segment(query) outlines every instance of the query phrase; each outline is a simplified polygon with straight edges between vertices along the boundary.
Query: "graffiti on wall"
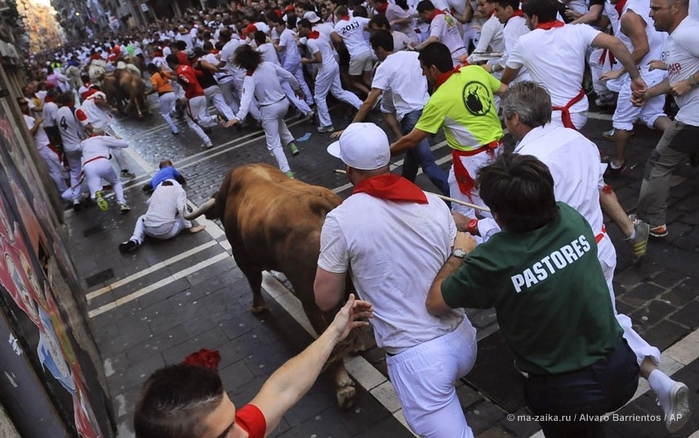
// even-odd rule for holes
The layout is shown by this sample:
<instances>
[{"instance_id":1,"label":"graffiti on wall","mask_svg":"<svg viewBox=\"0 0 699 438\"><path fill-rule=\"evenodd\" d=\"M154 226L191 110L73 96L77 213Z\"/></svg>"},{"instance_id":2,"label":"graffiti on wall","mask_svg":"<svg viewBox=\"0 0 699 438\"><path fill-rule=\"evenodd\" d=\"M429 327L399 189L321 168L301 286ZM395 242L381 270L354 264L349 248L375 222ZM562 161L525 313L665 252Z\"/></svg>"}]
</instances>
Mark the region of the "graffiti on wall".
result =
<instances>
[{"instance_id":1,"label":"graffiti on wall","mask_svg":"<svg viewBox=\"0 0 699 438\"><path fill-rule=\"evenodd\" d=\"M0 299L4 299L14 314L9 317L15 320L15 326L27 348L36 373L42 380L65 424L78 436L85 438L105 437L96 415L93 400L102 401L101 388L96 382L91 362L76 350L77 345L59 305L60 301L52 288L45 264L49 257L55 260L69 284L78 285L74 270L51 218L48 207L36 183L35 170L20 144L5 110L3 102L0 106ZM104 407L100 406L103 416Z\"/></svg>"}]
</instances>

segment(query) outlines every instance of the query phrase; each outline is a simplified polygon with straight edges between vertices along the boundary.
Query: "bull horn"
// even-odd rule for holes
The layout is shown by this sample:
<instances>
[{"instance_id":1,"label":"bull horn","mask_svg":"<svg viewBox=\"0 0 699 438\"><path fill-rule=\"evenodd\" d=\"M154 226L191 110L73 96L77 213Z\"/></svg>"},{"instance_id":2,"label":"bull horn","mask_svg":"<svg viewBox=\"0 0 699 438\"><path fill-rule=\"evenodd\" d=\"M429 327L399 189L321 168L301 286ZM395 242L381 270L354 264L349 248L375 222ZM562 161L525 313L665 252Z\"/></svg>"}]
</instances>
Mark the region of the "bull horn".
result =
<instances>
[{"instance_id":1,"label":"bull horn","mask_svg":"<svg viewBox=\"0 0 699 438\"><path fill-rule=\"evenodd\" d=\"M215 199L211 198L194 211L190 213L186 213L182 216L187 220L193 220L197 218L208 211L215 203Z\"/></svg>"}]
</instances>

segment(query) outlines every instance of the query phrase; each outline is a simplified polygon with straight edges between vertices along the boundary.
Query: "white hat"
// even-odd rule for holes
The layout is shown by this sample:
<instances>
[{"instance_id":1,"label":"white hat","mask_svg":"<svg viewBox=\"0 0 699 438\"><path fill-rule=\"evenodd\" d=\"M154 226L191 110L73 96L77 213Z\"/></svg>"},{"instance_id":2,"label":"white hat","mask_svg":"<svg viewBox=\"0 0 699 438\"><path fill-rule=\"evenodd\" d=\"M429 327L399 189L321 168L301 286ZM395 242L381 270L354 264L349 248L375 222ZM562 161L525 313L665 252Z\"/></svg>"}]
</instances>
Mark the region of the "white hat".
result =
<instances>
[{"instance_id":1,"label":"white hat","mask_svg":"<svg viewBox=\"0 0 699 438\"><path fill-rule=\"evenodd\" d=\"M308 20L311 23L316 23L322 20L321 19L321 18L317 16L315 12L311 11L307 11L309 12L304 13L303 18Z\"/></svg>"},{"instance_id":2,"label":"white hat","mask_svg":"<svg viewBox=\"0 0 699 438\"><path fill-rule=\"evenodd\" d=\"M337 142L332 143L327 149L328 153L342 160L346 165L359 170L372 170L379 169L387 165L390 160L390 149L388 137L384 131L374 123L351 123L344 131Z\"/></svg>"}]
</instances>

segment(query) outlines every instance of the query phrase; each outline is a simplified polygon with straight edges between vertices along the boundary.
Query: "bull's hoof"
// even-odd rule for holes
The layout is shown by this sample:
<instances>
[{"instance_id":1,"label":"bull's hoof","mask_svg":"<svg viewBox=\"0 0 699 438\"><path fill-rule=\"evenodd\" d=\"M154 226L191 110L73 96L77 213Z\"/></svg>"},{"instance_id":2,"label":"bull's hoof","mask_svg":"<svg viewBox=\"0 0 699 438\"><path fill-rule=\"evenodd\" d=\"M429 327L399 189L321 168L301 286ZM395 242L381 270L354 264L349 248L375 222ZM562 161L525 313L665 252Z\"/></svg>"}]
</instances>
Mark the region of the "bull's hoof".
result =
<instances>
[{"instance_id":1,"label":"bull's hoof","mask_svg":"<svg viewBox=\"0 0 699 438\"><path fill-rule=\"evenodd\" d=\"M252 306L250 309L251 313L255 314L259 314L264 312L268 310L267 306L265 305L261 305L263 306Z\"/></svg>"},{"instance_id":2,"label":"bull's hoof","mask_svg":"<svg viewBox=\"0 0 699 438\"><path fill-rule=\"evenodd\" d=\"M353 407L355 403L356 399L356 390L354 386L354 382L350 381L348 382L343 382L340 386L336 393L338 404L343 410L347 410Z\"/></svg>"}]
</instances>

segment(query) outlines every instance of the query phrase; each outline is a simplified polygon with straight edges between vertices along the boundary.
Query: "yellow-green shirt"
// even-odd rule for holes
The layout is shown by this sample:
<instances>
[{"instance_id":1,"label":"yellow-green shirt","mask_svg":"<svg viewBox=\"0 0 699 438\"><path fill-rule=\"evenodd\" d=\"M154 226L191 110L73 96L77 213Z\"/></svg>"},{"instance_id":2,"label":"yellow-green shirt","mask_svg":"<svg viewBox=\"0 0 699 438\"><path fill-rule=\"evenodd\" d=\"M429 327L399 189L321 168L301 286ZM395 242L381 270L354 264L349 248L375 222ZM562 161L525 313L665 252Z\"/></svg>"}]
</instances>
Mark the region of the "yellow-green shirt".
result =
<instances>
[{"instance_id":1,"label":"yellow-green shirt","mask_svg":"<svg viewBox=\"0 0 699 438\"><path fill-rule=\"evenodd\" d=\"M500 88L501 82L479 66L465 66L457 73L452 74L433 94L423 110L422 115L415 127L420 130L433 134L437 133L440 127L444 127L447 143L453 149L464 151L473 150L502 138L503 132L494 101L494 92Z\"/></svg>"}]
</instances>

